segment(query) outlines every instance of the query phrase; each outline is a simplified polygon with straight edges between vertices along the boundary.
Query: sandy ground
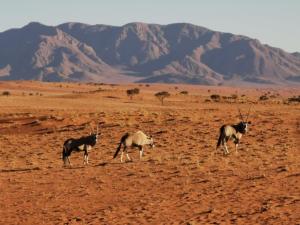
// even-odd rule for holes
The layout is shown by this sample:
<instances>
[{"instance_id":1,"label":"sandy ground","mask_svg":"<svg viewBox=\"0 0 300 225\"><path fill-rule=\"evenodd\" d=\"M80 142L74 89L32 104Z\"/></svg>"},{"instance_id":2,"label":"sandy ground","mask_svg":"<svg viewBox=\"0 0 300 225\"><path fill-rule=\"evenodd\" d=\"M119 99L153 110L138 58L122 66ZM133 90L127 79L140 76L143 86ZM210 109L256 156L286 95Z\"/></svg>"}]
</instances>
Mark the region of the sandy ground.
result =
<instances>
[{"instance_id":1,"label":"sandy ground","mask_svg":"<svg viewBox=\"0 0 300 225\"><path fill-rule=\"evenodd\" d=\"M10 96L0 96L0 224L209 224L300 224L300 157L299 153L300 127L300 104L283 104L286 98L300 94L298 89L261 88L233 88L178 85L106 85L59 83L19 82L0 82L0 95L4 91L10 91ZM230 155L224 156L221 150L215 150L219 127L227 123L231 124L239 122L237 106L245 113L252 104L250 119L252 124L248 133L242 138L238 153L234 152L234 145L229 143ZM62 144L67 138L88 135L90 128L89 123L94 127L99 124L101 135L100 141L90 153L90 164L83 167L83 153L76 153L70 156L72 167L64 168L61 158ZM134 162L120 163L120 157L112 158L121 137L126 132L133 132L139 130L154 136L156 147L152 149L146 147L144 159L139 160L138 150L134 149L129 152ZM239 95L238 102L231 100L216 102L209 101L210 94L218 94L222 96ZM154 96L157 91L169 91L171 95L162 106ZM126 96L126 89L137 87L142 92L131 100ZM267 93L276 96L266 101L256 101L262 94ZM184 90L190 92L186 97L177 93Z\"/></svg>"}]
</instances>

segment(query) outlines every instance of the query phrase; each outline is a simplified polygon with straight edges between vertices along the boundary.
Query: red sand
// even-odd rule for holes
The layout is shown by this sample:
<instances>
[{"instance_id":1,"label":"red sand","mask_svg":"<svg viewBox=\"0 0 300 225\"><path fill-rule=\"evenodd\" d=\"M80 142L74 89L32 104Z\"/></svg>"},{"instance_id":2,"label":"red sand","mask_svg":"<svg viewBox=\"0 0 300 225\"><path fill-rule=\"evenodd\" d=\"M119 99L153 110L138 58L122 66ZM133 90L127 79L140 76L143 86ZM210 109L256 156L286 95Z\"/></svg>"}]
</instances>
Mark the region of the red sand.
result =
<instances>
[{"instance_id":1,"label":"red sand","mask_svg":"<svg viewBox=\"0 0 300 225\"><path fill-rule=\"evenodd\" d=\"M300 95L298 90L256 89L246 89L177 85L152 85L150 87L134 85L123 86L72 84L66 83L12 82L0 82L0 93L10 90L11 96L0 96L0 224L300 224L300 158L299 154L300 104L282 104L283 100L293 95ZM250 118L253 124L248 134L242 138L238 153L234 153L234 144L229 144L230 155L224 157L220 150L215 150L219 127L225 123L238 123L237 105L245 114L251 102L254 102ZM64 139L88 135L90 121L94 126L99 121L102 134L100 141L90 153L90 165L83 167L83 153L75 153L70 158L73 166L69 168L62 168L61 152ZM156 145L155 149L146 148L144 157L140 162L137 149L130 152L133 162L121 163L119 158L111 160L121 136L128 131L132 132L140 130L153 135ZM238 93L240 104L223 102L217 103L204 101L212 94L229 95ZM154 96L156 92L162 90L170 91L171 95L162 107ZM140 87L141 93L130 100L126 95L126 88ZM258 97L268 91L279 96L265 102L257 101ZM189 91L189 96L182 96L177 93L183 90Z\"/></svg>"}]
</instances>

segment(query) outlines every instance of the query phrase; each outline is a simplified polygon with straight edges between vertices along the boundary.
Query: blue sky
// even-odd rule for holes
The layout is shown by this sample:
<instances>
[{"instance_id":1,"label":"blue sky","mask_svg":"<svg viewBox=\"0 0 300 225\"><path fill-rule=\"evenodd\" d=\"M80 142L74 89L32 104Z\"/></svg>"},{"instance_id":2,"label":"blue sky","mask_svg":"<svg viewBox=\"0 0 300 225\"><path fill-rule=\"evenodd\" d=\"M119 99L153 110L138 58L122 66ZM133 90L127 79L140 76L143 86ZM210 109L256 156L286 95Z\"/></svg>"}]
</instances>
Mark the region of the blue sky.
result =
<instances>
[{"instance_id":1,"label":"blue sky","mask_svg":"<svg viewBox=\"0 0 300 225\"><path fill-rule=\"evenodd\" d=\"M0 32L4 31L11 28L21 27L32 21L36 21L48 25L57 25L66 22L81 22L91 24L123 25L130 22L141 22L162 24L166 24L180 22L187 22L206 27L210 29L237 34L242 34L254 38L259 39L262 43L281 48L289 52L300 51L300 0L146 0L37 0L1 0L0 28Z\"/></svg>"}]
</instances>

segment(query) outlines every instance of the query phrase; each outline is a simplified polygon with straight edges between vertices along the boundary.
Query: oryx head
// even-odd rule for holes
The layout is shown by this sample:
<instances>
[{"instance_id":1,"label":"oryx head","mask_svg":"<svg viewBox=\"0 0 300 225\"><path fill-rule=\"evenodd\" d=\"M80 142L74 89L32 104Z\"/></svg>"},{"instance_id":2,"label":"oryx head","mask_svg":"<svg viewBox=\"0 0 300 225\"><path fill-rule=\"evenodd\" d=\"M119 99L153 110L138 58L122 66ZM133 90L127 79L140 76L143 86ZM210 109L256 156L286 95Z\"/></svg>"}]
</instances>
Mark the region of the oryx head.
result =
<instances>
[{"instance_id":1,"label":"oryx head","mask_svg":"<svg viewBox=\"0 0 300 225\"><path fill-rule=\"evenodd\" d=\"M154 141L151 135L149 136L147 136L147 138L148 142L152 149L153 148L155 147L154 142Z\"/></svg>"},{"instance_id":2,"label":"oryx head","mask_svg":"<svg viewBox=\"0 0 300 225\"><path fill-rule=\"evenodd\" d=\"M241 121L238 125L238 131L243 134L247 133L248 131L248 125L251 124L251 121L248 121L249 114L250 112L251 107L250 105L246 118L246 120L244 120L244 118L239 108L238 109Z\"/></svg>"},{"instance_id":3,"label":"oryx head","mask_svg":"<svg viewBox=\"0 0 300 225\"><path fill-rule=\"evenodd\" d=\"M97 128L95 133L95 131L90 125L90 135L93 140L94 143L96 144L98 140L98 136L102 135L101 134L99 131L99 124L97 124Z\"/></svg>"}]
</instances>

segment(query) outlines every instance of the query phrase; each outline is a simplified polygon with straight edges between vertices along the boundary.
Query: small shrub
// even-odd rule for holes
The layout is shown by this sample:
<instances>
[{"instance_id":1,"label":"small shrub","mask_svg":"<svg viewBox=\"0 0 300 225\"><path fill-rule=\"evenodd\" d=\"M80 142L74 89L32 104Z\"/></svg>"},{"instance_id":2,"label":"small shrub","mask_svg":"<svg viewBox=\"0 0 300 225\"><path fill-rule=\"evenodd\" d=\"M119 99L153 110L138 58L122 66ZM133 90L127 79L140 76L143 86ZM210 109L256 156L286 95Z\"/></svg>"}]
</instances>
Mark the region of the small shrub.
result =
<instances>
[{"instance_id":1,"label":"small shrub","mask_svg":"<svg viewBox=\"0 0 300 225\"><path fill-rule=\"evenodd\" d=\"M8 91L3 91L2 94L4 96L8 96L12 94Z\"/></svg>"},{"instance_id":2,"label":"small shrub","mask_svg":"<svg viewBox=\"0 0 300 225\"><path fill-rule=\"evenodd\" d=\"M223 100L227 100L229 98L226 96L220 96Z\"/></svg>"},{"instance_id":3,"label":"small shrub","mask_svg":"<svg viewBox=\"0 0 300 225\"><path fill-rule=\"evenodd\" d=\"M236 94L232 94L231 96L231 100L232 99L236 100L238 97L238 95Z\"/></svg>"},{"instance_id":4,"label":"small shrub","mask_svg":"<svg viewBox=\"0 0 300 225\"><path fill-rule=\"evenodd\" d=\"M297 98L297 96L294 96L290 98L288 98L288 102L296 102L300 103L300 94Z\"/></svg>"},{"instance_id":5,"label":"small shrub","mask_svg":"<svg viewBox=\"0 0 300 225\"><path fill-rule=\"evenodd\" d=\"M261 101L265 101L269 99L267 95L263 95L259 97L260 102Z\"/></svg>"},{"instance_id":6,"label":"small shrub","mask_svg":"<svg viewBox=\"0 0 300 225\"><path fill-rule=\"evenodd\" d=\"M180 94L183 95L188 95L188 91L181 91Z\"/></svg>"},{"instance_id":7,"label":"small shrub","mask_svg":"<svg viewBox=\"0 0 300 225\"><path fill-rule=\"evenodd\" d=\"M216 94L212 94L210 97L213 101L218 102L219 102L221 98L220 95Z\"/></svg>"}]
</instances>

